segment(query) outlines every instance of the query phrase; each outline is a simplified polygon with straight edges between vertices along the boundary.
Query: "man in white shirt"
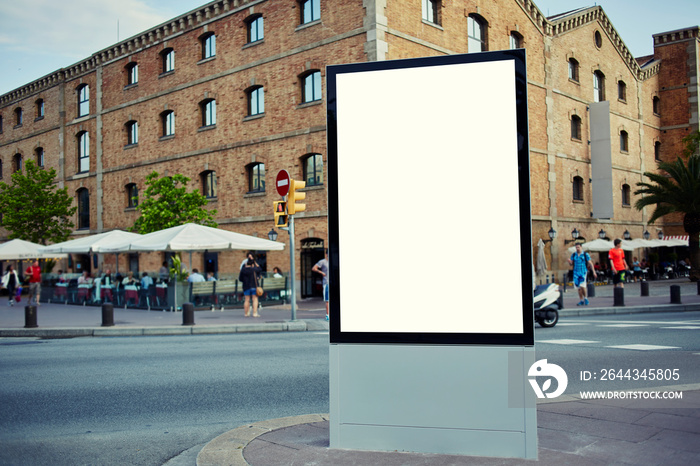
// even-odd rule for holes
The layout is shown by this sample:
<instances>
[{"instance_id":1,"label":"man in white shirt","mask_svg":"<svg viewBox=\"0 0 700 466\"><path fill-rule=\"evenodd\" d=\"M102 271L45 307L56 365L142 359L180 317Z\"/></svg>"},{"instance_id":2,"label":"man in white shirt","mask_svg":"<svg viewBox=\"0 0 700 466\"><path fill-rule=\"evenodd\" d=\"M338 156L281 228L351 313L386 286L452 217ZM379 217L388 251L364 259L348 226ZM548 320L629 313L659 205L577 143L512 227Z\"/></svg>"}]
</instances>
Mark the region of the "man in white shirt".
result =
<instances>
[{"instance_id":1,"label":"man in white shirt","mask_svg":"<svg viewBox=\"0 0 700 466\"><path fill-rule=\"evenodd\" d=\"M198 271L198 269L194 268L193 267L192 273L188 276L187 281L192 283L197 282L202 282L206 281L204 277Z\"/></svg>"}]
</instances>

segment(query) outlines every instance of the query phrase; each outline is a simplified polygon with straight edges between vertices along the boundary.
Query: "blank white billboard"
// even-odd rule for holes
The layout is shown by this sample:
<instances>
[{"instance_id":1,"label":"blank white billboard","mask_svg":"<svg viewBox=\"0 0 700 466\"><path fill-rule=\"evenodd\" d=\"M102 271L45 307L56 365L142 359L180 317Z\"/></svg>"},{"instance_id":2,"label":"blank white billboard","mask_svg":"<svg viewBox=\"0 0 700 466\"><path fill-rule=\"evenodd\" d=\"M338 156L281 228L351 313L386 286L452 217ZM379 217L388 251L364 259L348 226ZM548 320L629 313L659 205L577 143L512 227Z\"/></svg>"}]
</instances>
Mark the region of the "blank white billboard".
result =
<instances>
[{"instance_id":1,"label":"blank white billboard","mask_svg":"<svg viewBox=\"0 0 700 466\"><path fill-rule=\"evenodd\" d=\"M331 341L342 336L355 337L338 341L441 341L441 334L450 334L450 341L471 342L474 335L500 335L492 343L523 342L522 337L532 334L529 183L525 89L516 76L524 71L524 53L516 54L496 53L480 54L485 62L472 55L329 67L329 199L331 282Z\"/></svg>"}]
</instances>

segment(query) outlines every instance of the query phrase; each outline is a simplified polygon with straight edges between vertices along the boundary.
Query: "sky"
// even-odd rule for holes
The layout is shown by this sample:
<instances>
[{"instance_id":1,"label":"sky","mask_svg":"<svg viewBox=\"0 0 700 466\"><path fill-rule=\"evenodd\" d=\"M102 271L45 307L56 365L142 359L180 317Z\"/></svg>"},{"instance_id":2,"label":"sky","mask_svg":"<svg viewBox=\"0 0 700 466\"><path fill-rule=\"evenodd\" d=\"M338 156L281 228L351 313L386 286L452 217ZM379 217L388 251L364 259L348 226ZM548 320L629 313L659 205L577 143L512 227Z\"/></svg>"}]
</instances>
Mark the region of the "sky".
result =
<instances>
[{"instance_id":1,"label":"sky","mask_svg":"<svg viewBox=\"0 0 700 466\"><path fill-rule=\"evenodd\" d=\"M0 0L0 95L4 94L62 68L67 67L88 57L94 53L207 3L205 0L70 0L66 1L46 0ZM652 34L700 25L700 1L696 0L602 0L595 2L588 0L534 0L546 17L586 6L601 5L625 43L635 57L650 55L653 51Z\"/></svg>"}]
</instances>

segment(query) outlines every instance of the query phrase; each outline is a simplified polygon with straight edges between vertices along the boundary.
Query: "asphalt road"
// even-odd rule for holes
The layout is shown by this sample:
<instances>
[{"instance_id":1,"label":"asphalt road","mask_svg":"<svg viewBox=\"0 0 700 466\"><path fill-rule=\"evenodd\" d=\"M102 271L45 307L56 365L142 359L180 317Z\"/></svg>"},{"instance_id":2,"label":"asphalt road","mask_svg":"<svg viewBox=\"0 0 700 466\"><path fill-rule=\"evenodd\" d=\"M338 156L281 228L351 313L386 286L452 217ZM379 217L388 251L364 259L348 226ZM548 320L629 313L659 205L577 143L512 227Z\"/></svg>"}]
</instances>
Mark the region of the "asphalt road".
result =
<instances>
[{"instance_id":1,"label":"asphalt road","mask_svg":"<svg viewBox=\"0 0 700 466\"><path fill-rule=\"evenodd\" d=\"M116 464L161 465L184 451L207 442L216 436L238 425L278 417L328 411L328 335L306 332L239 335L170 337L94 338L63 340L0 340L0 464L35 465L112 465Z\"/></svg>"},{"instance_id":2,"label":"asphalt road","mask_svg":"<svg viewBox=\"0 0 700 466\"><path fill-rule=\"evenodd\" d=\"M653 387L700 383L700 312L666 313L596 316L564 318L553 328L536 328L536 357L558 365L567 372L569 384L565 394L577 394L581 390L631 390Z\"/></svg>"},{"instance_id":3,"label":"asphalt road","mask_svg":"<svg viewBox=\"0 0 700 466\"><path fill-rule=\"evenodd\" d=\"M224 432L241 425L279 417L328 412L328 333L281 333L154 337L79 338L66 340L0 339L0 464L35 465L176 465L193 464L197 453L205 443ZM700 383L700 338L700 313L681 313L565 318L553 329L536 328L536 357L563 366L569 377L568 395L583 390L631 389L694 383ZM620 378L601 380L603 371L611 369L667 369L678 369L679 380L635 380ZM581 380L580 371L590 371L592 380Z\"/></svg>"}]
</instances>

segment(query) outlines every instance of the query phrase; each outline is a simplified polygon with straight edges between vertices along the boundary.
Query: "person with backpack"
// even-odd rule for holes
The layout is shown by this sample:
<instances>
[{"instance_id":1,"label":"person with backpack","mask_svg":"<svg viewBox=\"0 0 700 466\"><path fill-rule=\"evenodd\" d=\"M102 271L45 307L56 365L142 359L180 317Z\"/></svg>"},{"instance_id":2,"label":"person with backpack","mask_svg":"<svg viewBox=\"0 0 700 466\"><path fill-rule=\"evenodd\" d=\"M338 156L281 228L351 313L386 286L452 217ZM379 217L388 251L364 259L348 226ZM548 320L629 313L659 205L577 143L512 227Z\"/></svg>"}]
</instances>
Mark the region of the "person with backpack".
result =
<instances>
[{"instance_id":1,"label":"person with backpack","mask_svg":"<svg viewBox=\"0 0 700 466\"><path fill-rule=\"evenodd\" d=\"M586 252L583 252L581 244L576 244L576 251L567 262L573 266L573 282L578 291L580 302L576 304L579 306L588 305L589 301L587 298L587 284L586 280L588 269L590 269L594 279L598 277L597 276L594 266L591 261L590 255Z\"/></svg>"}]
</instances>

